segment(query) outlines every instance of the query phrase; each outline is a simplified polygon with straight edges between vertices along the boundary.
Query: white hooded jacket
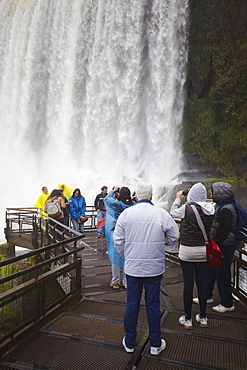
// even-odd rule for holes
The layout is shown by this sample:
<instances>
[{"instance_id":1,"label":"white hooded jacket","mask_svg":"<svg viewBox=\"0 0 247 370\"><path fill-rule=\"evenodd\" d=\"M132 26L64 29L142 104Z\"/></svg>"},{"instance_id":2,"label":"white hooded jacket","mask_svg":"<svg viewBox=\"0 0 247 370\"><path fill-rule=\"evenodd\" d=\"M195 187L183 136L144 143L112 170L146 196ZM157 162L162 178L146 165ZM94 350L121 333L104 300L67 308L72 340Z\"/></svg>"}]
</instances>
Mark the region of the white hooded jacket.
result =
<instances>
[{"instance_id":1,"label":"white hooded jacket","mask_svg":"<svg viewBox=\"0 0 247 370\"><path fill-rule=\"evenodd\" d=\"M161 275L165 270L165 241L164 237L168 237L168 244L174 244L178 238L178 227L168 212L161 208L154 206L149 200L141 200L131 207L123 211L117 221L114 236L115 247L121 255L125 257L125 273L135 277L151 277Z\"/></svg>"},{"instance_id":2,"label":"white hooded jacket","mask_svg":"<svg viewBox=\"0 0 247 370\"><path fill-rule=\"evenodd\" d=\"M201 183L195 183L191 188L188 194L187 199L188 204L194 203L198 204L201 208L203 213L208 216L213 216L215 212L215 208L213 204L206 201L207 197L207 192L205 186ZM184 261L191 262L207 262L206 251L206 246L193 246L193 247L180 244L179 253L179 258ZM183 219L185 216L185 209L186 205L180 206L181 198L176 198L171 208L170 213L174 218L179 218Z\"/></svg>"}]
</instances>

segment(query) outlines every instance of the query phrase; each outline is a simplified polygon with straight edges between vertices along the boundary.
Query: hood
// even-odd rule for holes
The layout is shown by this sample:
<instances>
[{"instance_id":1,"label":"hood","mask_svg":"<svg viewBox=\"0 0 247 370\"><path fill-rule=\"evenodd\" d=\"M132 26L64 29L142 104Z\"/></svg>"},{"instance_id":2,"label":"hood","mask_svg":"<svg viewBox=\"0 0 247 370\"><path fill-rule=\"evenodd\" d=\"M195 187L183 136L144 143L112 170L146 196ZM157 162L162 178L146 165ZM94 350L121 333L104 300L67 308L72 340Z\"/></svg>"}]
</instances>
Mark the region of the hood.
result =
<instances>
[{"instance_id":1,"label":"hood","mask_svg":"<svg viewBox=\"0 0 247 370\"><path fill-rule=\"evenodd\" d=\"M191 188L187 196L187 202L189 203L206 202L207 196L207 192L205 186L201 183L195 183Z\"/></svg>"},{"instance_id":2,"label":"hood","mask_svg":"<svg viewBox=\"0 0 247 370\"><path fill-rule=\"evenodd\" d=\"M232 185L228 183L224 182L217 182L212 184L212 189L213 201L218 204L223 204L225 203L234 201L234 191Z\"/></svg>"},{"instance_id":3,"label":"hood","mask_svg":"<svg viewBox=\"0 0 247 370\"><path fill-rule=\"evenodd\" d=\"M63 183L59 183L58 185L58 189L60 190L62 185L64 185L64 189L63 194L66 199L69 200L70 196L71 198L72 193L72 189L68 187L68 186Z\"/></svg>"},{"instance_id":4,"label":"hood","mask_svg":"<svg viewBox=\"0 0 247 370\"><path fill-rule=\"evenodd\" d=\"M207 191L205 187L202 183L195 183L191 188L187 196L187 201L189 204L193 203L197 203L201 208L204 214L207 215L212 215L215 213L215 209L212 203L206 201L207 197Z\"/></svg>"}]
</instances>

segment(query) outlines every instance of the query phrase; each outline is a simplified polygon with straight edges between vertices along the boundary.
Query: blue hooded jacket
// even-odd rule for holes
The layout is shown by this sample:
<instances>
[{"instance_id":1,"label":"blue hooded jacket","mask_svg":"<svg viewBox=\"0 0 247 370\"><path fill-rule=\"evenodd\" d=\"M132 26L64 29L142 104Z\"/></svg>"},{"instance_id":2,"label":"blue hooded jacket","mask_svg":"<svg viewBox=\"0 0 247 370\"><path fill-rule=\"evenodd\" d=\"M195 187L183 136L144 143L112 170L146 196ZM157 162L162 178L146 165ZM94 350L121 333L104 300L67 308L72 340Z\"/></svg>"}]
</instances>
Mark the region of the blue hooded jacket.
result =
<instances>
[{"instance_id":1,"label":"blue hooded jacket","mask_svg":"<svg viewBox=\"0 0 247 370\"><path fill-rule=\"evenodd\" d=\"M117 220L122 211L130 206L125 204L121 201L114 199L116 196L116 191L112 189L104 199L104 203L106 207L106 216L105 229L108 246L108 252L111 263L119 267L123 267L124 263L124 257L120 255L114 245L113 235Z\"/></svg>"},{"instance_id":2,"label":"blue hooded jacket","mask_svg":"<svg viewBox=\"0 0 247 370\"><path fill-rule=\"evenodd\" d=\"M82 196L79 198L75 196L71 196L69 200L70 208L71 219L73 220L74 219L79 218L86 215L86 205L85 198Z\"/></svg>"}]
</instances>

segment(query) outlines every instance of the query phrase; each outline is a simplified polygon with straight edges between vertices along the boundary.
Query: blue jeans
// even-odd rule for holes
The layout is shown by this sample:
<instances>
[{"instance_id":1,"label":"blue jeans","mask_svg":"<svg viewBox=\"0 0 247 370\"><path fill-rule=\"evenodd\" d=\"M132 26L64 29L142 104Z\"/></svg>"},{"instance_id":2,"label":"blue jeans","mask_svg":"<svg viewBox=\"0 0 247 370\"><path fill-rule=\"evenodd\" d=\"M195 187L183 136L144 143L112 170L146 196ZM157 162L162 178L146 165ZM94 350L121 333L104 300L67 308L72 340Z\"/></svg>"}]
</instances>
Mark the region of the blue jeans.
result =
<instances>
[{"instance_id":1,"label":"blue jeans","mask_svg":"<svg viewBox=\"0 0 247 370\"><path fill-rule=\"evenodd\" d=\"M218 291L221 299L220 304L228 308L232 307L233 303L232 295L231 290L231 264L235 249L235 246L223 246L219 245L219 246L223 253L224 257L220 267L213 268L207 267L206 275L206 279L207 299L212 297L214 288L215 281L217 281Z\"/></svg>"},{"instance_id":2,"label":"blue jeans","mask_svg":"<svg viewBox=\"0 0 247 370\"><path fill-rule=\"evenodd\" d=\"M160 286L162 275L157 276L153 277L134 277L126 274L127 284L127 302L126 309L124 317L124 329L126 334L125 343L128 348L134 348L137 333L136 329L138 320L138 316L143 286L145 290L145 301L149 328L149 332L150 346L155 347L161 347L160 330L160 317L161 313L160 308Z\"/></svg>"},{"instance_id":3,"label":"blue jeans","mask_svg":"<svg viewBox=\"0 0 247 370\"><path fill-rule=\"evenodd\" d=\"M103 211L101 210L97 212L97 222L101 221L105 216L106 215L106 211ZM97 235L104 235L105 233L105 226L104 226L100 228L97 228Z\"/></svg>"},{"instance_id":4,"label":"blue jeans","mask_svg":"<svg viewBox=\"0 0 247 370\"><path fill-rule=\"evenodd\" d=\"M73 225L74 230L79 231L81 233L85 232L84 231L84 223L81 223L76 220L77 219L73 219L71 220Z\"/></svg>"},{"instance_id":5,"label":"blue jeans","mask_svg":"<svg viewBox=\"0 0 247 370\"><path fill-rule=\"evenodd\" d=\"M200 307L200 313L201 317L206 317L206 289L205 278L207 266L207 262L189 262L180 260L181 267L182 267L184 283L183 299L184 303L184 311L186 319L191 319L191 311L192 307L193 293L194 279L195 279L198 291L198 295ZM195 278L193 277L195 273Z\"/></svg>"}]
</instances>

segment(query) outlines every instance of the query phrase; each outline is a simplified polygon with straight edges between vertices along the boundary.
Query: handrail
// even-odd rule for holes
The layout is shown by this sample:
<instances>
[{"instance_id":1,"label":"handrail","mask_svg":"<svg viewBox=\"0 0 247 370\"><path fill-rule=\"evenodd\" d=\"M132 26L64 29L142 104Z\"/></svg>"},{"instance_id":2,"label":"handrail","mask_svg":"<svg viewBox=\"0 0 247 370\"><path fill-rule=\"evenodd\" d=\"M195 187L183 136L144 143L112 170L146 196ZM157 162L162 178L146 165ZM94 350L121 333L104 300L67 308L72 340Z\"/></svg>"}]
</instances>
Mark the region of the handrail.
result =
<instances>
[{"instance_id":1,"label":"handrail","mask_svg":"<svg viewBox=\"0 0 247 370\"><path fill-rule=\"evenodd\" d=\"M48 251L49 250L56 248L63 245L65 243L63 242L59 243L54 244L56 245L52 245L35 250L33 252L29 252L22 256L13 257L3 261L0 261L0 267L6 266L19 261ZM35 271L44 266L47 265L47 260L41 262L29 267L24 270L13 273L9 276L0 278L0 284L2 284L19 277L26 274L28 272L30 272ZM58 256L51 258L49 258L49 263L55 262L63 258L73 255L80 251L84 249L86 244L85 242L83 246L82 246L58 255ZM71 242L79 240L82 236L78 236L75 238L71 239Z\"/></svg>"},{"instance_id":2,"label":"handrail","mask_svg":"<svg viewBox=\"0 0 247 370\"><path fill-rule=\"evenodd\" d=\"M6 225L5 232L7 241L13 242L15 244L30 248L38 248L43 247L45 241L44 230L46 233L46 239L49 243L57 241L57 236L63 239L70 239L71 237L67 235L69 233L73 235L81 235L81 233L68 226L61 223L59 219L55 219L39 211L36 207L16 208L10 208L6 208ZM85 225L85 229L96 229L96 215L97 213L93 206L88 206L86 211L89 218ZM30 234L33 236L30 238Z\"/></svg>"},{"instance_id":3,"label":"handrail","mask_svg":"<svg viewBox=\"0 0 247 370\"><path fill-rule=\"evenodd\" d=\"M72 237L31 251L23 255L10 258L0 262L0 268L7 267L31 257L34 257L34 264L23 269L12 273L12 268L8 269L8 275L0 278L0 285L2 288L2 293L0 293L0 324L1 328L0 345L0 352L6 353L7 350L11 348L30 332L47 320L47 317L53 317L73 303L78 301L81 297L81 258L78 257L78 252L84 249L88 244L82 241L83 234L77 233L78 235ZM69 243L74 243L74 248L69 251L66 247ZM75 245L80 242L78 247Z\"/></svg>"},{"instance_id":4,"label":"handrail","mask_svg":"<svg viewBox=\"0 0 247 370\"><path fill-rule=\"evenodd\" d=\"M22 211L22 213L26 214L31 213L33 217L33 215L42 215L44 218L49 219L53 219L49 216L39 211L39 208L33 207L16 207L18 208L11 207L7 207L6 210L6 223L7 221L7 216L8 214L13 216L19 214L19 212L17 213L8 213L11 211ZM94 229L96 228L96 224L97 212L94 207L95 206L86 206L86 215L88 216L89 220L85 223L85 227L86 229L90 228ZM67 225L62 225L65 226Z\"/></svg>"},{"instance_id":5,"label":"handrail","mask_svg":"<svg viewBox=\"0 0 247 370\"><path fill-rule=\"evenodd\" d=\"M61 223L59 219L55 219L39 211L39 209L35 207L17 208L6 208L6 225L5 232L7 241L13 241L14 245L17 241L24 243L26 242L22 239L16 240L16 238L24 238L30 234L32 234L32 246L30 244L29 248L38 248L43 246L44 239L42 230L46 230L46 235L51 242L52 239L55 243L56 239L55 236L60 234L62 238L67 238L66 234L71 233L75 235L80 235L80 233L68 226ZM91 229L95 229L96 227L97 212L93 206L87 206L86 211L89 220L84 224L85 230ZM49 228L52 232L49 238L47 232L47 225L49 222ZM31 242L29 238L29 245Z\"/></svg>"}]
</instances>

